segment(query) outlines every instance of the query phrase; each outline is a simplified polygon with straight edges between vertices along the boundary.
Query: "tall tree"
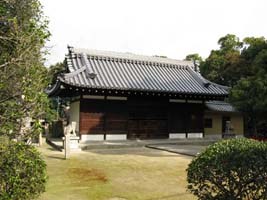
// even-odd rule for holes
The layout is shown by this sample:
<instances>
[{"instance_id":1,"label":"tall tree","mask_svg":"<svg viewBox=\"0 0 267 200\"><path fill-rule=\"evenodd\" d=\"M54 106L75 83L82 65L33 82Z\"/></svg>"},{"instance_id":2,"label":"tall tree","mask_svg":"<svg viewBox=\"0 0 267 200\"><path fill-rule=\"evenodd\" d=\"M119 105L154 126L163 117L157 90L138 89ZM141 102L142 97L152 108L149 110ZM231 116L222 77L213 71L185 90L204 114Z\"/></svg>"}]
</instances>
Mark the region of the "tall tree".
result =
<instances>
[{"instance_id":1,"label":"tall tree","mask_svg":"<svg viewBox=\"0 0 267 200\"><path fill-rule=\"evenodd\" d=\"M239 38L234 35L230 34L227 34L227 35L223 37L218 40L218 44L220 45L220 49L218 50L212 50L209 56L205 61L200 64L200 69L203 76L210 80L223 85L231 86L235 84L240 78L240 76L242 73L240 66L239 67L240 61L240 51L242 47L243 43L239 41Z\"/></svg>"},{"instance_id":2,"label":"tall tree","mask_svg":"<svg viewBox=\"0 0 267 200\"><path fill-rule=\"evenodd\" d=\"M235 35L229 34L217 40L220 46L220 50L212 50L208 58L200 64L201 73L210 80L220 84L231 86L230 96L229 100L241 111L245 114L247 123L249 127L250 133L267 132L267 64L267 40L263 37L256 38L254 37L246 37L242 42Z\"/></svg>"},{"instance_id":3,"label":"tall tree","mask_svg":"<svg viewBox=\"0 0 267 200\"><path fill-rule=\"evenodd\" d=\"M232 51L238 51L242 48L243 44L244 43L240 42L238 37L232 34L227 34L226 36L222 37L218 40L218 44L220 45L220 50L225 52Z\"/></svg>"},{"instance_id":4,"label":"tall tree","mask_svg":"<svg viewBox=\"0 0 267 200\"><path fill-rule=\"evenodd\" d=\"M9 136L10 138L19 137L22 139L26 139L39 132L38 120L44 116L45 112L48 108L48 101L46 96L43 91L47 83L46 77L47 71L43 64L44 60L43 58L46 53L44 46L50 34L47 28L48 21L44 19L40 4L38 0L0 0L0 77L0 134ZM33 129L24 131L25 119L31 118L34 125Z\"/></svg>"},{"instance_id":5,"label":"tall tree","mask_svg":"<svg viewBox=\"0 0 267 200\"><path fill-rule=\"evenodd\" d=\"M230 96L230 100L237 108L245 113L249 123L250 127L250 132L258 135L258 129L263 129L260 131L267 132L267 122L267 41L263 38L257 38L251 37L249 38L245 38L244 41L245 46L241 54L242 62L246 67L247 71L245 76L239 80L235 86L231 89Z\"/></svg>"}]
</instances>

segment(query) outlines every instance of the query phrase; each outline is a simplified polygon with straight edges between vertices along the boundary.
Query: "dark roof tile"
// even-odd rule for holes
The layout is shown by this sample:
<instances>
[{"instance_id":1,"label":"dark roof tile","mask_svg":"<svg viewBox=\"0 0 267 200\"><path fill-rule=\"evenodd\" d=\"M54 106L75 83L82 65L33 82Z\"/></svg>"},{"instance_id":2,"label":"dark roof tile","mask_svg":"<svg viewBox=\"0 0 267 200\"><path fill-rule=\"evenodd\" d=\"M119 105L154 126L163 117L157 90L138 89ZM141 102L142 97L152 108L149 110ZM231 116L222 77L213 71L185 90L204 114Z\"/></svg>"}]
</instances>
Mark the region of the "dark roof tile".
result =
<instances>
[{"instance_id":1,"label":"dark roof tile","mask_svg":"<svg viewBox=\"0 0 267 200\"><path fill-rule=\"evenodd\" d=\"M208 110L212 111L221 112L238 112L236 108L229 103L222 101L208 101L206 102L205 103L205 104L208 109Z\"/></svg>"},{"instance_id":2,"label":"dark roof tile","mask_svg":"<svg viewBox=\"0 0 267 200\"><path fill-rule=\"evenodd\" d=\"M69 73L67 73L59 80L67 84L81 87L111 89L147 91L194 94L213 95L228 96L228 88L211 82L202 77L198 71L196 71L193 62L187 61L180 61L167 58L143 56L127 53L119 53L103 51L74 49L72 48L66 57ZM96 77L92 79L87 75L91 73L96 74Z\"/></svg>"}]
</instances>

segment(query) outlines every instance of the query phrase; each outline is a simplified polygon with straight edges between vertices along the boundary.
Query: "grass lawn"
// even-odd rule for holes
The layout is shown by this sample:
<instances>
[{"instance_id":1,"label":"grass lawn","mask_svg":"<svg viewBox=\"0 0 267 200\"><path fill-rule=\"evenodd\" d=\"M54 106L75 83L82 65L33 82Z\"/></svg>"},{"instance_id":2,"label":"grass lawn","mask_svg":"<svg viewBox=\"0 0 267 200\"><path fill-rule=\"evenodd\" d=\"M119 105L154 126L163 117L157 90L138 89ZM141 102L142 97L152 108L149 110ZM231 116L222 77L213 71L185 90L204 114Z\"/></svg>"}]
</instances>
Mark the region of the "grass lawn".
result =
<instances>
[{"instance_id":1,"label":"grass lawn","mask_svg":"<svg viewBox=\"0 0 267 200\"><path fill-rule=\"evenodd\" d=\"M58 200L129 200L188 200L197 199L186 191L186 170L187 166L191 160L191 157L188 157L161 151L144 148L98 150L78 153L73 154L69 160L64 160L62 152L56 151L46 144L40 149L47 164L49 178L46 190L38 200L49 200L53 199Z\"/></svg>"}]
</instances>

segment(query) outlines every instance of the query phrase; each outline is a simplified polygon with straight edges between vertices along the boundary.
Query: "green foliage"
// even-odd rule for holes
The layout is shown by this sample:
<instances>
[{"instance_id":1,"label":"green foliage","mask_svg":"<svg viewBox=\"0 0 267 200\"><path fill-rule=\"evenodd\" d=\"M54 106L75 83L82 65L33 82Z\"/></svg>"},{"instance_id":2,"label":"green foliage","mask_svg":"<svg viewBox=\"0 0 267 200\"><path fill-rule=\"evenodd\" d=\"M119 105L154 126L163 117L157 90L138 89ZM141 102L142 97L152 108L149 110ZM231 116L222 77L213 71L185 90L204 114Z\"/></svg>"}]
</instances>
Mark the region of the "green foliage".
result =
<instances>
[{"instance_id":1,"label":"green foliage","mask_svg":"<svg viewBox=\"0 0 267 200\"><path fill-rule=\"evenodd\" d=\"M267 80L267 40L263 37L256 38L254 37L245 37L242 42L234 35L228 34L225 36L220 38L217 43L221 46L219 50L212 50L208 58L204 61L200 63L200 70L203 76L210 80L219 84L230 86L232 88L229 97L230 102L240 111L242 111L245 115L247 123L246 123L249 134L257 134L259 129L262 134L267 134L267 123Z\"/></svg>"},{"instance_id":2,"label":"green foliage","mask_svg":"<svg viewBox=\"0 0 267 200\"><path fill-rule=\"evenodd\" d=\"M204 61L203 60L201 56L199 54L195 53L196 54L190 54L186 56L185 60L190 61L194 60L200 62Z\"/></svg>"},{"instance_id":3,"label":"green foliage","mask_svg":"<svg viewBox=\"0 0 267 200\"><path fill-rule=\"evenodd\" d=\"M262 129L265 124L266 124L267 110L267 77L265 74L265 78L256 77L244 78L237 82L237 84L231 89L230 93L230 97L229 99L236 108L241 111L245 114L248 121L249 127L249 131L255 135L261 134L266 135L266 129ZM261 132L259 134L258 128Z\"/></svg>"},{"instance_id":4,"label":"green foliage","mask_svg":"<svg viewBox=\"0 0 267 200\"><path fill-rule=\"evenodd\" d=\"M250 69L250 72L240 79L233 87L230 92L230 100L235 107L242 111L247 115L248 123L252 132L256 135L258 134L258 129L261 129L263 125L267 123L267 74L267 41L263 38L255 38L245 38L244 41L245 47L242 51L241 56L240 56L243 61L244 66L248 66L247 69ZM263 129L261 134L266 134L266 130Z\"/></svg>"},{"instance_id":5,"label":"green foliage","mask_svg":"<svg viewBox=\"0 0 267 200\"><path fill-rule=\"evenodd\" d=\"M65 71L64 63L63 62L59 62L54 65L52 65L49 67L48 74L48 80L49 78L48 82L52 84L54 84L57 79L57 76L61 73Z\"/></svg>"},{"instance_id":6,"label":"green foliage","mask_svg":"<svg viewBox=\"0 0 267 200\"><path fill-rule=\"evenodd\" d=\"M222 37L218 40L218 44L220 45L220 49L223 51L227 52L230 51L234 51L232 50L236 51L240 50L242 48L243 44L244 43L240 42L238 37L232 34L227 34L226 36Z\"/></svg>"},{"instance_id":7,"label":"green foliage","mask_svg":"<svg viewBox=\"0 0 267 200\"><path fill-rule=\"evenodd\" d=\"M217 41L220 46L220 50L212 50L209 56L205 61L200 64L200 69L203 76L210 80L223 85L231 86L235 84L245 72L241 70L240 66L240 50L242 47L243 43L239 41L239 38L232 34L228 34Z\"/></svg>"},{"instance_id":8,"label":"green foliage","mask_svg":"<svg viewBox=\"0 0 267 200\"><path fill-rule=\"evenodd\" d=\"M266 41L264 37L257 38L253 37L247 37L243 39L244 45L244 47L242 51L242 58L243 58L249 63L251 63L260 51L267 48L266 45Z\"/></svg>"},{"instance_id":9,"label":"green foliage","mask_svg":"<svg viewBox=\"0 0 267 200\"><path fill-rule=\"evenodd\" d=\"M187 170L188 189L201 200L233 200L252 199L254 200L267 199L267 186L266 182L267 176L267 144L262 142L241 138L243 139L234 139L221 141L210 146L203 152L193 159Z\"/></svg>"},{"instance_id":10,"label":"green foliage","mask_svg":"<svg viewBox=\"0 0 267 200\"><path fill-rule=\"evenodd\" d=\"M47 77L46 77L48 84L55 84L56 80L57 80L57 76L66 71L65 67L64 67L66 63L61 62L55 63L57 64L52 65L48 68ZM49 98L49 108L51 108L46 111L46 117L45 115L46 120L51 122L52 121L56 119L58 119L58 114L60 110L61 107L60 106L59 98Z\"/></svg>"},{"instance_id":11,"label":"green foliage","mask_svg":"<svg viewBox=\"0 0 267 200\"><path fill-rule=\"evenodd\" d=\"M36 134L40 133L39 119L44 118L46 111L49 110L49 102L43 91L47 84L47 70L43 64L44 60L43 58L46 53L44 45L50 34L47 28L48 21L44 18L39 0L2 0L0 3L0 74L0 135L6 135L11 138L17 138L28 139ZM29 117L35 125L33 131L27 132L22 131L24 126L24 119Z\"/></svg>"},{"instance_id":12,"label":"green foliage","mask_svg":"<svg viewBox=\"0 0 267 200\"><path fill-rule=\"evenodd\" d=\"M41 193L45 191L45 184L47 179L46 172L46 166L40 155L34 147L21 143L13 142L6 140L0 138L0 200L28 200L37 198Z\"/></svg>"}]
</instances>

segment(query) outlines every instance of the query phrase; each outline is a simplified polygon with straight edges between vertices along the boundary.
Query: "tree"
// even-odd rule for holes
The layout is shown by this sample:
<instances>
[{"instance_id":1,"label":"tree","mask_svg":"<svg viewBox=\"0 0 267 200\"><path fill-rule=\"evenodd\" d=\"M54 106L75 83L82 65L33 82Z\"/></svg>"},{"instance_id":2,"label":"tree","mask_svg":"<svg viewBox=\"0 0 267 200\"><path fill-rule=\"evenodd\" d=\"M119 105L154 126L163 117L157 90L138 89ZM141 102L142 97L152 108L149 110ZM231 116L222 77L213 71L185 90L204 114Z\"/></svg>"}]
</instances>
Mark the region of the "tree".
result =
<instances>
[{"instance_id":1,"label":"tree","mask_svg":"<svg viewBox=\"0 0 267 200\"><path fill-rule=\"evenodd\" d=\"M64 64L63 62L59 62L55 64L50 66L48 70L48 82L52 84L54 84L57 79L57 76L61 73L65 71Z\"/></svg>"},{"instance_id":2,"label":"tree","mask_svg":"<svg viewBox=\"0 0 267 200\"><path fill-rule=\"evenodd\" d=\"M188 61L192 61L192 60L196 61L200 63L204 60L202 58L199 54L195 53L194 54L190 54L186 56L185 60Z\"/></svg>"},{"instance_id":3,"label":"tree","mask_svg":"<svg viewBox=\"0 0 267 200\"><path fill-rule=\"evenodd\" d=\"M212 50L208 58L200 64L200 70L204 77L219 84L230 86L232 86L239 80L243 73L242 71L242 67L240 64L240 51L243 45L243 43L239 41L239 38L231 34L227 34L226 36L222 37L217 41L220 46L220 50Z\"/></svg>"},{"instance_id":4,"label":"tree","mask_svg":"<svg viewBox=\"0 0 267 200\"><path fill-rule=\"evenodd\" d=\"M224 85L231 86L229 97L230 102L240 111L244 113L249 131L252 134L258 134L258 132L267 134L267 74L267 40L263 37L247 37L241 42L237 36L228 33L226 36L220 38L218 41L220 48L219 50L212 50L208 58L204 61L200 63L200 70L203 76L212 81Z\"/></svg>"},{"instance_id":5,"label":"tree","mask_svg":"<svg viewBox=\"0 0 267 200\"><path fill-rule=\"evenodd\" d=\"M266 133L267 129L263 127L267 124L266 116L267 118L267 41L263 38L244 38L245 47L242 51L241 56L243 62L247 69L250 69L246 76L240 79L235 86L231 89L230 94L230 101L241 111L243 111L247 118L250 126L250 132L257 136L258 132L258 128L262 129L261 131Z\"/></svg>"},{"instance_id":6,"label":"tree","mask_svg":"<svg viewBox=\"0 0 267 200\"><path fill-rule=\"evenodd\" d=\"M220 50L225 52L232 51L238 51L243 47L243 43L238 40L240 39L236 36L232 34L227 34L226 36L222 37L218 40L218 44L220 45Z\"/></svg>"},{"instance_id":7,"label":"tree","mask_svg":"<svg viewBox=\"0 0 267 200\"><path fill-rule=\"evenodd\" d=\"M47 84L46 75L47 77L47 70L43 64L44 60L43 58L46 53L44 46L50 34L47 28L48 21L44 19L40 4L38 0L2 0L0 4L0 74L1 78L0 83L0 135L6 135L10 138L14 138L27 139L40 132L40 127L38 120L44 116L49 104L49 102L43 91ZM31 118L33 123L33 129L25 131L24 126L24 119Z\"/></svg>"},{"instance_id":8,"label":"tree","mask_svg":"<svg viewBox=\"0 0 267 200\"><path fill-rule=\"evenodd\" d=\"M45 171L45 164L34 147L21 142L14 142L9 139L15 139L28 142L31 138L40 133L41 129L39 119L43 118L46 112L49 108L49 102L46 95L43 91L47 84L47 70L44 66L44 56L46 52L44 45L50 34L47 28L47 21L44 19L40 4L38 0L1 0L0 3L0 97L0 199L6 200L17 199L33 199L44 191L46 178ZM31 128L26 127L26 124L33 123ZM3 142L2 138L8 138L8 142Z\"/></svg>"},{"instance_id":9,"label":"tree","mask_svg":"<svg viewBox=\"0 0 267 200\"><path fill-rule=\"evenodd\" d=\"M241 57L249 63L251 64L258 53L264 49L266 49L267 47L266 41L264 37L254 38L256 37L247 37L243 39L244 44L244 48L242 49L242 53Z\"/></svg>"},{"instance_id":10,"label":"tree","mask_svg":"<svg viewBox=\"0 0 267 200\"><path fill-rule=\"evenodd\" d=\"M257 135L259 128L261 132L266 132L267 122L266 118L267 116L267 109L266 111L267 103L266 101L267 97L267 75L267 43L264 37L257 38L251 37L244 38L241 43L236 36L228 34L224 37L220 38L218 42L220 49L211 51L210 55L200 66L201 72L209 79L217 83L224 84L232 87L229 100L236 108L244 113L247 121L249 132Z\"/></svg>"}]
</instances>

